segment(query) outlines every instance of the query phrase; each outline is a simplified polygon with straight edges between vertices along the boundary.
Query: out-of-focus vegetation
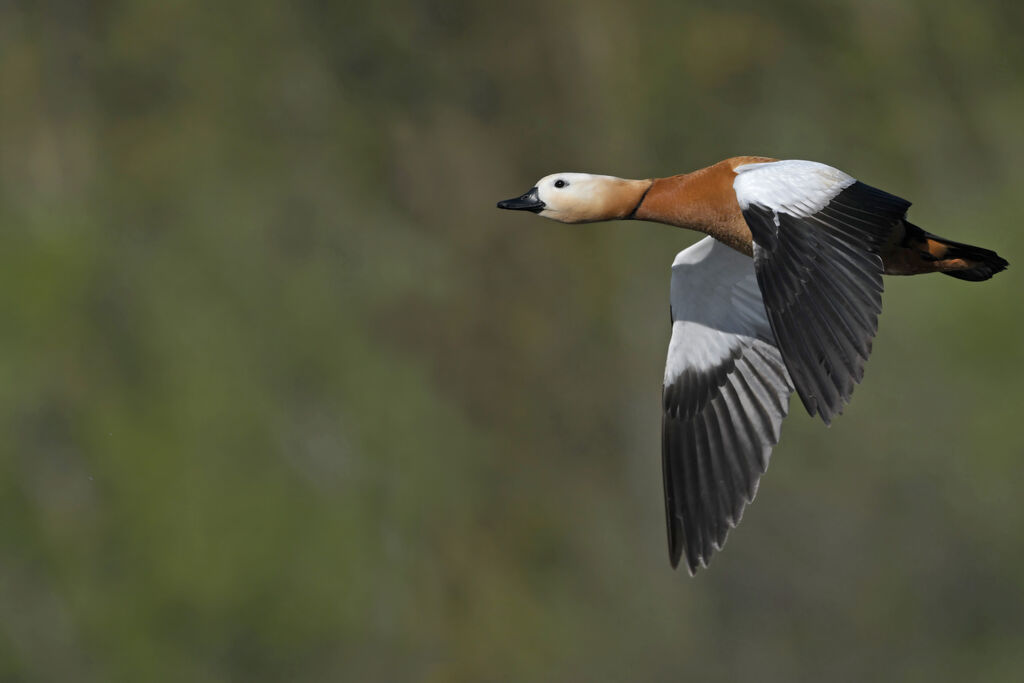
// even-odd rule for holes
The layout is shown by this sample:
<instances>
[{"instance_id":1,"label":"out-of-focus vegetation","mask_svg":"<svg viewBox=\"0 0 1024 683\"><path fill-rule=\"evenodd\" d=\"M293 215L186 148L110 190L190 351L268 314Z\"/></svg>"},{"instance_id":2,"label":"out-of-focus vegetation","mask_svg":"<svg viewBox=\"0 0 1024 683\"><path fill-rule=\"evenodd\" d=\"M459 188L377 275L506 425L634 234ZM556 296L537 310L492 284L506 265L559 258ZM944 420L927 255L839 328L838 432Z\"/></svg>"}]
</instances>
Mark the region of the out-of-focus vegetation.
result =
<instances>
[{"instance_id":1,"label":"out-of-focus vegetation","mask_svg":"<svg viewBox=\"0 0 1024 683\"><path fill-rule=\"evenodd\" d=\"M473 2L0 2L0 320L0 679L35 681L584 681L607 680L1018 681L1024 666L1024 303L1024 244L1020 206L1024 177L1024 7L1021 3L829 2L524 1L508 8ZM866 378L845 415L827 430L796 403L756 502L710 570L692 579L668 569L658 451L660 384L666 343L668 264L697 235L640 222L570 227L493 209L549 171L582 170L642 178L691 170L738 153L819 159L915 201L912 220L935 233L999 250L1012 269L981 285L936 276L887 281L886 307Z\"/></svg>"}]
</instances>

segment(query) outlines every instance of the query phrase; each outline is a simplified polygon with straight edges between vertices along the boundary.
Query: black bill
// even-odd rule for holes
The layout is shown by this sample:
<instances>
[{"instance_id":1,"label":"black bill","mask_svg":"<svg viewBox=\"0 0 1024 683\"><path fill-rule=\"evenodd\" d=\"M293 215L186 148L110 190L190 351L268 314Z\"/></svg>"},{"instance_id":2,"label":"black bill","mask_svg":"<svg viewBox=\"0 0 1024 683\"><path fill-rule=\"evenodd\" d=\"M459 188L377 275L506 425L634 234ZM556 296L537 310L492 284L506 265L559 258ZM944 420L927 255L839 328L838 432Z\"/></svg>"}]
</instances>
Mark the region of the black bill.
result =
<instances>
[{"instance_id":1,"label":"black bill","mask_svg":"<svg viewBox=\"0 0 1024 683\"><path fill-rule=\"evenodd\" d=\"M545 208L545 203L538 198L538 187L533 187L526 193L519 197L501 201L497 203L497 208L512 210L524 210L538 213Z\"/></svg>"}]
</instances>

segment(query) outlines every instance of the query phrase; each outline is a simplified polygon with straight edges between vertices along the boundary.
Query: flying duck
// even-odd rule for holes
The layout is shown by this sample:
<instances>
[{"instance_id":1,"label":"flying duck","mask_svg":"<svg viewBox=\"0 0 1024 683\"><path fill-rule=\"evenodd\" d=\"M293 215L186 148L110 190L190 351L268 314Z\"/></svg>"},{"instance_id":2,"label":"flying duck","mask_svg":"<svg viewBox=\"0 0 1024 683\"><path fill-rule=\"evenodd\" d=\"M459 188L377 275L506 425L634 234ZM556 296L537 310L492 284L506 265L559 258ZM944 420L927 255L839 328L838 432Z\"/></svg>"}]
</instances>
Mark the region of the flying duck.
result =
<instances>
[{"instance_id":1,"label":"flying duck","mask_svg":"<svg viewBox=\"0 0 1024 683\"><path fill-rule=\"evenodd\" d=\"M625 219L653 221L698 231L709 235L675 256L669 290L672 327L663 386L662 459L669 553L674 568L684 554L691 575L708 563L755 496L795 389L810 416L819 415L826 425L842 411L863 376L881 310L882 276L939 272L965 281L985 281L1009 265L993 251L939 238L905 219L910 202L863 183L837 169L818 162L746 156L731 158L691 173L662 178L636 180L582 173L558 173L544 177L524 195L497 203L498 208L529 211L565 224Z\"/></svg>"}]
</instances>

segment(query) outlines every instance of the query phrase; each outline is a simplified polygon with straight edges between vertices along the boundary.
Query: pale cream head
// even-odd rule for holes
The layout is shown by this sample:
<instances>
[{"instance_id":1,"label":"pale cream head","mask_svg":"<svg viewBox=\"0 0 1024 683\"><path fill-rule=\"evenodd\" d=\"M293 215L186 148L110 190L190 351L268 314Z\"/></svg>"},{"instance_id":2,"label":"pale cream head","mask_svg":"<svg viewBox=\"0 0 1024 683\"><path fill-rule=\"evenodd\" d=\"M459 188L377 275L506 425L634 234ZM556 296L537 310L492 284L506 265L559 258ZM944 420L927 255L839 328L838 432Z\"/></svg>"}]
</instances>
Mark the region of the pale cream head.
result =
<instances>
[{"instance_id":1,"label":"pale cream head","mask_svg":"<svg viewBox=\"0 0 1024 683\"><path fill-rule=\"evenodd\" d=\"M545 205L538 215L565 223L576 223L608 220L611 206L617 198L617 190L621 179L610 176L570 172L564 172L546 176L537 182L538 197Z\"/></svg>"},{"instance_id":2,"label":"pale cream head","mask_svg":"<svg viewBox=\"0 0 1024 683\"><path fill-rule=\"evenodd\" d=\"M650 181L628 180L611 176L569 172L563 172L545 176L529 191L520 197L498 203L498 208L532 211L546 218L565 223L581 223L626 218L635 209Z\"/></svg>"}]
</instances>

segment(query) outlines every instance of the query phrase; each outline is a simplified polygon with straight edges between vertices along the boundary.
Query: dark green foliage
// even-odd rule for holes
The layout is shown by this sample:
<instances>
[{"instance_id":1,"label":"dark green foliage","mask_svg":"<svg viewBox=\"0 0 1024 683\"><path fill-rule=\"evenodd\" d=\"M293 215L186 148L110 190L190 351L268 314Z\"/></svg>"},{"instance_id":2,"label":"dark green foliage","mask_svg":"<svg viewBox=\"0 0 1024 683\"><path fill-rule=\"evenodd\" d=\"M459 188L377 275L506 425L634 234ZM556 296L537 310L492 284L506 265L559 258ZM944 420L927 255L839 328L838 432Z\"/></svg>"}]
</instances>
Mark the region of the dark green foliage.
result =
<instances>
[{"instance_id":1,"label":"dark green foliage","mask_svg":"<svg viewBox=\"0 0 1024 683\"><path fill-rule=\"evenodd\" d=\"M910 218L927 230L1020 260L1024 143L1024 11L1018 3L738 2L722 8L674 2L516 3L514 11L476 3L184 3L0 3L0 558L0 679L37 681L175 681L1016 680L1024 666L1024 435L1024 281L1016 268L978 285L939 276L888 280L874 353L851 405L829 430L793 409L757 499L710 570L693 579L670 569L665 553L658 438L670 262L696 235L644 223L568 227L493 208L549 171L576 170L640 177L687 171L738 153L821 160L915 202Z\"/></svg>"}]
</instances>

